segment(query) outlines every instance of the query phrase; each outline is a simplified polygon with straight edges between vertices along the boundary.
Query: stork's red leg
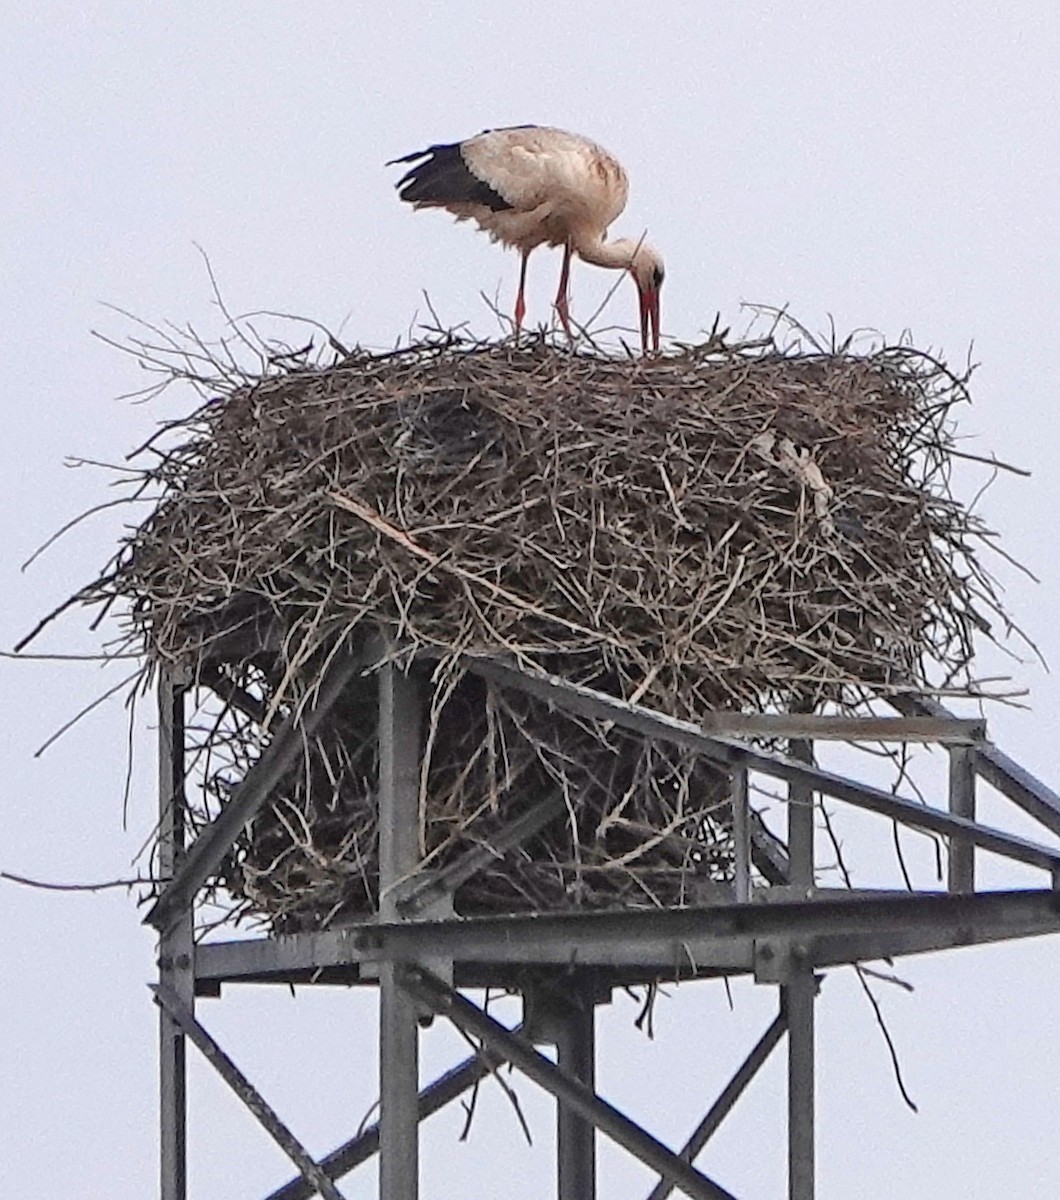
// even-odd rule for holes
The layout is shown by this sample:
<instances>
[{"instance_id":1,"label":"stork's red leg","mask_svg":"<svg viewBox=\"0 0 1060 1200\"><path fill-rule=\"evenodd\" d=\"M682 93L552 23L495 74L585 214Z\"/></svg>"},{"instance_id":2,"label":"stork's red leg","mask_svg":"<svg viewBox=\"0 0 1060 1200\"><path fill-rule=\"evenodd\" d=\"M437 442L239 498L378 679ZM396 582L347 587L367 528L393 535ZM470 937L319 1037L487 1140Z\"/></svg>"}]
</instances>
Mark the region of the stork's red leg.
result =
<instances>
[{"instance_id":1,"label":"stork's red leg","mask_svg":"<svg viewBox=\"0 0 1060 1200\"><path fill-rule=\"evenodd\" d=\"M564 330L569 339L573 337L569 317L568 290L572 246L569 242L565 245L559 285L555 302L555 307Z\"/></svg>"},{"instance_id":2,"label":"stork's red leg","mask_svg":"<svg viewBox=\"0 0 1060 1200\"><path fill-rule=\"evenodd\" d=\"M516 301L514 314L516 338L520 333L525 312L525 299L524 295L529 251L524 251L522 257L519 286Z\"/></svg>"}]
</instances>

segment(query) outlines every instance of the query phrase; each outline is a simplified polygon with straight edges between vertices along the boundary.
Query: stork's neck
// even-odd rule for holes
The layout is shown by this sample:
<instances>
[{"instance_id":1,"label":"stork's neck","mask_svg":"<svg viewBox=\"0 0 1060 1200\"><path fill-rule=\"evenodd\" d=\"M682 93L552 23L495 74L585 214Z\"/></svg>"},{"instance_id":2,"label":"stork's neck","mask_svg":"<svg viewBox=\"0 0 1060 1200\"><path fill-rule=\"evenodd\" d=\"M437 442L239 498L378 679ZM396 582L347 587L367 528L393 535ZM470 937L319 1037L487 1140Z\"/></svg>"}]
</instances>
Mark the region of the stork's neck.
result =
<instances>
[{"instance_id":1,"label":"stork's neck","mask_svg":"<svg viewBox=\"0 0 1060 1200\"><path fill-rule=\"evenodd\" d=\"M607 242L597 233L574 239L574 247L580 258L591 264L610 269L628 269L631 265L638 243L628 238L617 239L613 242Z\"/></svg>"}]
</instances>

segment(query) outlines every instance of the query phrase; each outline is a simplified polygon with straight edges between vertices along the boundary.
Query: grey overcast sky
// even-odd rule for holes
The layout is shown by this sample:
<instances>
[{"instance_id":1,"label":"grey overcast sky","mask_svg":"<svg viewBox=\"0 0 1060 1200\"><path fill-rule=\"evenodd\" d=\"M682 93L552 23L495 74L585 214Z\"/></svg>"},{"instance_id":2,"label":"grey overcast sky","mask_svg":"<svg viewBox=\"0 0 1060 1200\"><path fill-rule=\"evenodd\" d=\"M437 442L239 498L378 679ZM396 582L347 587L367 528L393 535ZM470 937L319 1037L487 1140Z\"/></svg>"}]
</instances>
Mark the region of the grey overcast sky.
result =
<instances>
[{"instance_id":1,"label":"grey overcast sky","mask_svg":"<svg viewBox=\"0 0 1060 1200\"><path fill-rule=\"evenodd\" d=\"M22 574L18 567L63 521L108 496L104 475L62 465L68 454L113 462L189 400L174 393L147 407L115 399L142 384L134 363L90 336L92 328L121 339L131 327L101 301L150 319L223 331L195 242L207 251L232 310L275 309L315 317L365 345L390 345L420 318L426 290L444 321L493 330L480 290L510 303L518 262L466 227L398 205L385 159L509 122L552 123L592 135L622 158L632 177L631 205L614 233L649 233L667 256L664 333L690 340L715 320L744 327L743 301L785 305L812 329L872 327L963 360L974 340L975 404L960 416L970 447L1029 467L1032 479L1001 476L980 504L1008 552L1038 574L1038 585L997 561L1012 610L1053 664L1060 663L1056 330L1060 307L1060 7L1050 0L581 3L139 3L8 5L0 44L3 369L1 644L6 648L106 560L124 514L101 513ZM903 1108L869 1010L848 972L831 973L820 1000L820 1195L823 1199L1055 1197L1060 1170L1060 1057L1055 1018L1060 939L903 962L915 994L887 988L882 997L920 1115ZM155 1194L155 1014L146 989L154 946L123 893L71 897L0 884L2 1047L0 1195L135 1200ZM39 759L35 748L118 675L93 666L2 661L2 868L51 880L100 880L125 876L153 821L150 705L137 714L137 766L126 829L120 812L128 726L120 703L101 706ZM202 1016L314 1152L325 1152L354 1129L376 1096L371 996L277 991L202 1003ZM680 1142L771 1016L772 994L738 983L731 1012L721 986L685 987L658 1005L654 1043L631 1028L636 1007L622 996L602 1015L601 1089L673 1143ZM460 1113L437 1116L426 1128L423 1196L528 1200L550 1195L550 1108L525 1081L517 1086L536 1138L529 1150L497 1089L485 1089L469 1142L459 1145ZM259 1196L289 1175L284 1160L192 1052L192 1196L197 1200ZM774 1198L783 1192L783 1077L780 1057L763 1074L705 1156L705 1167L741 1198ZM994 738L1046 781L1060 782L1060 684L1036 665L986 653L983 673L1010 672L1030 693L1028 710L990 710ZM894 882L888 835L849 826L859 879ZM605 1144L601 1195L643 1197L651 1177ZM531 261L530 318L545 319L559 262L544 251ZM586 266L575 269L574 312L590 310L611 280ZM53 630L39 648L78 652L94 645L76 618ZM426 1071L437 1072L462 1052L456 1040L435 1029L425 1039ZM983 863L991 885L1037 885L1041 879ZM370 1168L343 1185L350 1198L375 1194ZM635 298L623 285L610 312L629 323ZM1023 832L1028 826L988 803L983 816Z\"/></svg>"}]
</instances>

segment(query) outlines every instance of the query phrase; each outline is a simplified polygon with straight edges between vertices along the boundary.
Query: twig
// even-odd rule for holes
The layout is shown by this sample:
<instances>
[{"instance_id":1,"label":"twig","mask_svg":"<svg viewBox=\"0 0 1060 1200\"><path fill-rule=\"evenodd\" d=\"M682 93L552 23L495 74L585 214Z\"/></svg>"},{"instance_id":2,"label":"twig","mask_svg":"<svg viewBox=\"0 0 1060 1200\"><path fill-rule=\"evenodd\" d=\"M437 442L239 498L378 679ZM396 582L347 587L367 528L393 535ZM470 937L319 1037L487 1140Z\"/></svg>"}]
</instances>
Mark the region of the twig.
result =
<instances>
[{"instance_id":1,"label":"twig","mask_svg":"<svg viewBox=\"0 0 1060 1200\"><path fill-rule=\"evenodd\" d=\"M58 883L38 880L7 871L0 871L0 879L23 886L50 891L79 893L84 892L91 893L120 888L129 889L136 886L156 886L160 881L145 877L139 877L95 883Z\"/></svg>"},{"instance_id":2,"label":"twig","mask_svg":"<svg viewBox=\"0 0 1060 1200\"><path fill-rule=\"evenodd\" d=\"M442 570L488 591L496 597L526 613L557 624L595 640L616 644L614 639L600 632L542 609L489 580L464 569L416 543L407 533L394 526L374 510L351 497L337 492L331 492L328 497L334 504L357 516L371 526L419 557L430 563L433 568Z\"/></svg>"}]
</instances>

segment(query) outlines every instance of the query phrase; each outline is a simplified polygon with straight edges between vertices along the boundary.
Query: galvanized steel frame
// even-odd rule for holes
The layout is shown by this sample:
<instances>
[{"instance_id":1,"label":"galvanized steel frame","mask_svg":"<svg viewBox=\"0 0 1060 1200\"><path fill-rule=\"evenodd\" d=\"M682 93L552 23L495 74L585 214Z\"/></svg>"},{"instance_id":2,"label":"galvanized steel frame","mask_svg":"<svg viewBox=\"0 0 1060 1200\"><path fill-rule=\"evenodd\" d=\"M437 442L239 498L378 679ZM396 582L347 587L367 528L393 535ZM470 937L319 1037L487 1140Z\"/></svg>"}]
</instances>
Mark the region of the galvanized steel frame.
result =
<instances>
[{"instance_id":1,"label":"galvanized steel frame","mask_svg":"<svg viewBox=\"0 0 1060 1200\"><path fill-rule=\"evenodd\" d=\"M982 778L1055 834L1060 834L1060 797L985 740L984 722L955 718L933 700L893 696L897 719L715 714L703 729L570 683L490 659L468 659L466 666L496 684L529 692L563 709L689 747L730 773L736 880L715 904L677 910L461 919L445 916L448 896L486 861L475 849L440 872L416 871L422 679L386 655L378 669L380 749L380 919L322 933L192 945L195 895L311 735L373 658L341 644L309 703L284 726L217 819L185 846L184 687L164 671L159 682L159 875L167 882L147 919L159 932L161 1200L186 1200L186 1038L196 1044L290 1156L300 1173L268 1199L341 1198L333 1181L379 1151L381 1200L416 1200L418 1193L418 1123L508 1060L557 1097L557 1193L560 1200L592 1200L596 1193L594 1127L602 1129L661 1174L649 1200L663 1200L675 1187L696 1198L731 1195L691 1164L781 1039L788 1034L789 1200L814 1197L814 1002L823 966L1060 931L1060 851L975 822L975 780ZM372 984L380 993L380 1122L315 1163L197 1020L195 996L218 996L224 984L251 982ZM594 1011L616 985L737 974L778 986L781 1011L681 1150L675 1153L604 1101L594 1090ZM945 837L949 844L948 894L828 891L814 887L814 798L821 793ZM815 766L812 739L939 741L951 755L948 810L929 808ZM481 1051L420 1092L418 1086L418 1022L438 1012L481 1040ZM1006 893L975 893L975 850L992 851L1050 872L1050 887ZM503 1028L456 989L496 985L523 991L535 1014L522 1031ZM748 805L751 771L785 781L788 791L786 846ZM514 847L564 810L554 795L510 825L501 838ZM765 735L789 738L788 753L767 752L739 739ZM215 691L247 712L247 706L218 676ZM541 982L562 975L565 996L558 1000ZM557 1046L556 1065L534 1050L535 1041ZM752 864L771 888L751 889Z\"/></svg>"}]
</instances>

